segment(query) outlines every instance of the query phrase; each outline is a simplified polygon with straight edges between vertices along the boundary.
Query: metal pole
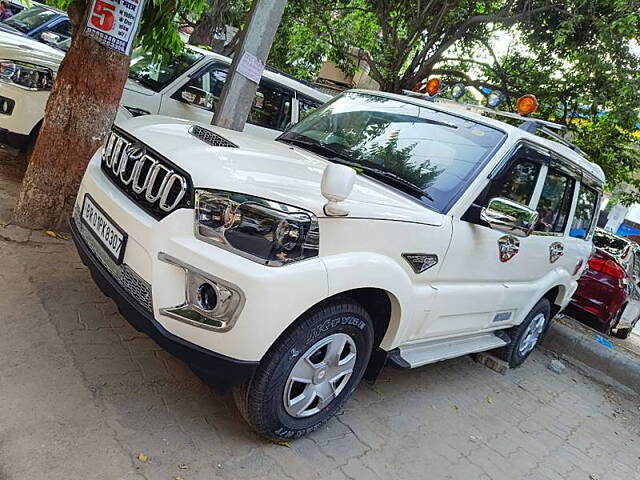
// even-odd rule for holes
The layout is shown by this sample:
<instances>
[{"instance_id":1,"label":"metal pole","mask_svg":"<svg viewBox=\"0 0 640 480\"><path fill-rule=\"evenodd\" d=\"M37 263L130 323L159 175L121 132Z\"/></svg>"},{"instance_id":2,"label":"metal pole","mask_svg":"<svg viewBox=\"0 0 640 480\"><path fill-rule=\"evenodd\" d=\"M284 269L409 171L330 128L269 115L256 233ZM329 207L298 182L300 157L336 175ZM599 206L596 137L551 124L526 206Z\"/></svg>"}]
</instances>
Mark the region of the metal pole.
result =
<instances>
[{"instance_id":1,"label":"metal pole","mask_svg":"<svg viewBox=\"0 0 640 480\"><path fill-rule=\"evenodd\" d=\"M227 128L242 131L254 100L258 83L286 4L286 0L254 0L250 14L250 19L242 35L241 43L234 57L211 124Z\"/></svg>"}]
</instances>

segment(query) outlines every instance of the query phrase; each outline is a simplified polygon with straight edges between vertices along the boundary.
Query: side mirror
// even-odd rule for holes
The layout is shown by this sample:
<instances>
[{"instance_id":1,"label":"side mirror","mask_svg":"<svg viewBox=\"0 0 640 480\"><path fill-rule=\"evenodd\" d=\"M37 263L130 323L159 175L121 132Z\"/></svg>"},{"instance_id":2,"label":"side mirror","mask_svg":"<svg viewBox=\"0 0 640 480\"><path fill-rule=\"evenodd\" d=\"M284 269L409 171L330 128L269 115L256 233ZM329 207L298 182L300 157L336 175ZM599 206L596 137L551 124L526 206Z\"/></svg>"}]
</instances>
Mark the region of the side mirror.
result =
<instances>
[{"instance_id":1,"label":"side mirror","mask_svg":"<svg viewBox=\"0 0 640 480\"><path fill-rule=\"evenodd\" d=\"M325 214L329 216L344 216L348 215L349 211L338 204L346 199L350 194L353 188L355 182L356 174L355 170L345 165L331 163L325 169L322 177L321 186L321 194L329 201L324 207Z\"/></svg>"},{"instance_id":2,"label":"side mirror","mask_svg":"<svg viewBox=\"0 0 640 480\"><path fill-rule=\"evenodd\" d=\"M180 93L180 97L184 102L198 106L209 110L213 110L213 98L212 94L202 89L192 86L186 86Z\"/></svg>"},{"instance_id":3,"label":"side mirror","mask_svg":"<svg viewBox=\"0 0 640 480\"><path fill-rule=\"evenodd\" d=\"M516 202L505 198L500 197L491 199L486 207L483 208L480 214L480 219L487 224L493 229L506 233L521 237L526 237L530 235L538 218L538 213L532 209Z\"/></svg>"},{"instance_id":4,"label":"side mirror","mask_svg":"<svg viewBox=\"0 0 640 480\"><path fill-rule=\"evenodd\" d=\"M292 127L295 125L294 122L290 121L291 122L288 122L284 128L284 132L286 132Z\"/></svg>"},{"instance_id":5,"label":"side mirror","mask_svg":"<svg viewBox=\"0 0 640 480\"><path fill-rule=\"evenodd\" d=\"M44 42L48 44L56 45L57 44L62 40L61 36L51 31L48 30L43 32L40 35L40 39Z\"/></svg>"}]
</instances>

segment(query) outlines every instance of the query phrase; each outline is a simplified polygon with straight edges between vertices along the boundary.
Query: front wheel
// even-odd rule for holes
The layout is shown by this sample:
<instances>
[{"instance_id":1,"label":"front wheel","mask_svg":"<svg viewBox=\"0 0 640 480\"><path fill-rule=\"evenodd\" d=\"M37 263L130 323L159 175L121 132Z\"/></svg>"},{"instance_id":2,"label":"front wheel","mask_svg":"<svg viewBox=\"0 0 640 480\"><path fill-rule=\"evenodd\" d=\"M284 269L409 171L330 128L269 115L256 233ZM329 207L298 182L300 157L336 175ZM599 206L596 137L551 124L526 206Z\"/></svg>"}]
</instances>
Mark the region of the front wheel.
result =
<instances>
[{"instance_id":1,"label":"front wheel","mask_svg":"<svg viewBox=\"0 0 640 480\"><path fill-rule=\"evenodd\" d=\"M244 418L261 435L274 440L297 438L314 431L329 419L351 395L362 378L372 351L374 334L373 323L367 311L359 304L348 299L336 299L315 308L306 314L287 332L274 345L262 361L252 379L234 389L234 399Z\"/></svg>"},{"instance_id":2,"label":"front wheel","mask_svg":"<svg viewBox=\"0 0 640 480\"><path fill-rule=\"evenodd\" d=\"M511 368L518 367L523 363L540 341L545 331L550 320L551 312L551 307L548 299L542 298L533 308L521 324L512 328L507 332L511 339L511 343L505 347L498 349L495 353L501 358L507 362Z\"/></svg>"}]
</instances>

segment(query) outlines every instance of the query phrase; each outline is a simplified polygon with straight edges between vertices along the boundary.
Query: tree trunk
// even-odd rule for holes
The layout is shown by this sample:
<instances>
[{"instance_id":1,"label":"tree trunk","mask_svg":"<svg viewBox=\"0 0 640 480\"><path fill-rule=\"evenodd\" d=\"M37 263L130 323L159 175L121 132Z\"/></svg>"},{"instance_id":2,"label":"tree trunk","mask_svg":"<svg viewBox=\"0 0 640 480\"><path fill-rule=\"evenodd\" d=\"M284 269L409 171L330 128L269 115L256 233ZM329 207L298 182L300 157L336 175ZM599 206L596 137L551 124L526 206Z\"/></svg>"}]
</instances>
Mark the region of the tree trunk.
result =
<instances>
[{"instance_id":1,"label":"tree trunk","mask_svg":"<svg viewBox=\"0 0 640 480\"><path fill-rule=\"evenodd\" d=\"M115 118L128 72L129 58L102 46L83 34L81 25L76 32L70 49L63 60L46 107L44 121L25 175L14 214L14 223L30 228L50 228L56 230L66 230L80 182L88 161L103 142Z\"/></svg>"}]
</instances>

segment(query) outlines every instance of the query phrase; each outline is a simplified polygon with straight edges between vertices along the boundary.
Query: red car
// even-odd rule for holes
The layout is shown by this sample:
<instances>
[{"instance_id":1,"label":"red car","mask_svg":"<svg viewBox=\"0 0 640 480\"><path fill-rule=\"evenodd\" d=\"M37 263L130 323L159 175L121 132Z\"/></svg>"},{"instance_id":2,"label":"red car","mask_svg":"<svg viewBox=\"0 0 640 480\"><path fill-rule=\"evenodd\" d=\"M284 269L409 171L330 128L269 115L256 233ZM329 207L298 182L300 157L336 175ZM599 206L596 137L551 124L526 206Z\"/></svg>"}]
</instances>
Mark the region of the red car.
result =
<instances>
[{"instance_id":1,"label":"red car","mask_svg":"<svg viewBox=\"0 0 640 480\"><path fill-rule=\"evenodd\" d=\"M580 278L578 287L567 310L570 315L608 335L612 334L620 338L627 338L640 318L640 248L636 243L600 229L596 229L593 240L595 250L588 263L588 267Z\"/></svg>"}]
</instances>

